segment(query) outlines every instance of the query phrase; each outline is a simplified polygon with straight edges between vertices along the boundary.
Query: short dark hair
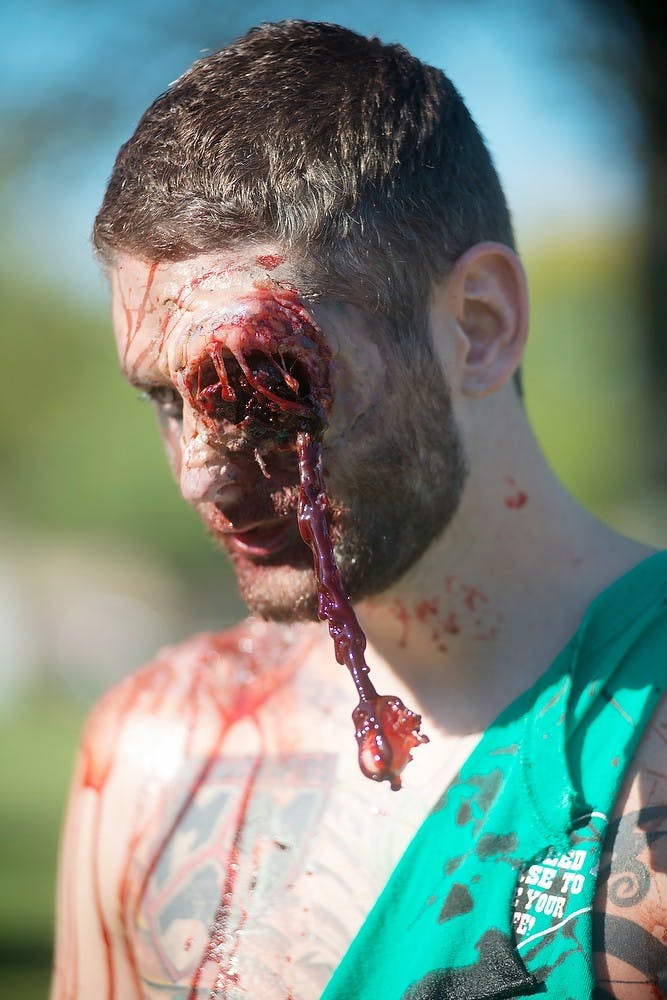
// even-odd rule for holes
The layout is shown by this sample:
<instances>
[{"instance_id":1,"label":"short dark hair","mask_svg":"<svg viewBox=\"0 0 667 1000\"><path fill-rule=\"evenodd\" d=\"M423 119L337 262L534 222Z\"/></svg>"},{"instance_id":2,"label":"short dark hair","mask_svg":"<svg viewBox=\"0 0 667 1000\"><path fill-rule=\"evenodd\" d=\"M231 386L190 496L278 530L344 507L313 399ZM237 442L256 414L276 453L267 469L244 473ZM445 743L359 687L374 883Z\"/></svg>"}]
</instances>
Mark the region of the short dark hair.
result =
<instances>
[{"instance_id":1,"label":"short dark hair","mask_svg":"<svg viewBox=\"0 0 667 1000\"><path fill-rule=\"evenodd\" d=\"M133 136L121 147L94 229L93 240L101 259L110 260L121 250L146 260L177 259L269 238L309 263L325 291L398 319L409 336L410 318L423 311L433 284L469 246L488 239L515 246L509 212L490 154L458 91L440 70L424 64L398 44L386 45L333 24L290 20L260 25L226 47L195 62L143 115Z\"/></svg>"}]
</instances>

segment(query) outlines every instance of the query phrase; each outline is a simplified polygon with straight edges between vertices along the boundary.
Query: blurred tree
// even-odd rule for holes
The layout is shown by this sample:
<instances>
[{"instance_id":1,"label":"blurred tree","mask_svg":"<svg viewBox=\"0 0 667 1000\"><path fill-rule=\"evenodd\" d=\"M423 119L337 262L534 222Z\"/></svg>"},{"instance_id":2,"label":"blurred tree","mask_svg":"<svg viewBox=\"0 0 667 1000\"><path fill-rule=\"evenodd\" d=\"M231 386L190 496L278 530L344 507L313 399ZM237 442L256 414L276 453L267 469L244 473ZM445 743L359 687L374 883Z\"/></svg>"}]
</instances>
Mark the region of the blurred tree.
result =
<instances>
[{"instance_id":1,"label":"blurred tree","mask_svg":"<svg viewBox=\"0 0 667 1000\"><path fill-rule=\"evenodd\" d=\"M187 0L143 0L138 4L130 0L102 1L92 8L81 0L37 0L31 7L29 22L16 13L10 0L0 19L0 52L6 81L0 91L0 116L3 122L3 155L0 184L33 161L43 159L53 145L59 149L85 141L96 142L103 130L112 131L121 125L126 132L133 106L142 108L164 88L164 83L188 65L196 54L225 44L244 29L248 14L243 4L228 0L222 5L213 0L199 0L195 14ZM55 55L49 43L51 37L57 38L62 51ZM27 72L33 79L30 86L24 86L22 78ZM42 50L49 48L48 57L41 61ZM42 75L43 87L33 86ZM67 48L68 28L73 44ZM28 52L21 43L28 43Z\"/></svg>"},{"instance_id":2,"label":"blurred tree","mask_svg":"<svg viewBox=\"0 0 667 1000\"><path fill-rule=\"evenodd\" d=\"M598 49L593 58L605 74L611 74L623 81L634 98L639 115L641 152L645 187L643 265L646 340L653 414L657 426L667 427L667 70L667 14L663 5L652 0L584 0L606 28L598 37ZM655 455L655 474L663 483L667 481L667 454L661 433L652 436L661 451Z\"/></svg>"}]
</instances>

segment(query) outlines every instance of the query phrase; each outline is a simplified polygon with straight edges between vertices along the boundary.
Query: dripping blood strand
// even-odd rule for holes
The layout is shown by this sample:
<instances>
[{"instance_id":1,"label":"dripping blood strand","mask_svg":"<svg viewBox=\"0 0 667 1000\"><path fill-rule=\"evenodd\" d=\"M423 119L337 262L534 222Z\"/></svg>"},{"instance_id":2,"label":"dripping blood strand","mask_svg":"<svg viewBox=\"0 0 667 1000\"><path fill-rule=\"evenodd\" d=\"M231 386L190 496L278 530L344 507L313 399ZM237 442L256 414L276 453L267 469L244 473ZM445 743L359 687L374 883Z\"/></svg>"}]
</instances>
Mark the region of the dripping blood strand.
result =
<instances>
[{"instance_id":1,"label":"dripping blood strand","mask_svg":"<svg viewBox=\"0 0 667 1000\"><path fill-rule=\"evenodd\" d=\"M328 623L337 661L349 669L360 700L353 713L361 772L375 781L388 780L393 790L401 789L401 772L412 758L411 749L429 739L419 732L422 717L406 708L397 696L379 696L370 680L364 656L366 640L336 567L328 524L329 507L321 469L321 439L326 427L326 412L331 399L328 380L329 351L294 291L276 288L260 295L222 331L217 331L199 359L183 374L183 391L193 407L214 430L220 421L234 424L247 435L249 441L273 441L279 448L296 439L300 481L298 520L301 537L312 550L318 587L318 616Z\"/></svg>"},{"instance_id":2,"label":"dripping blood strand","mask_svg":"<svg viewBox=\"0 0 667 1000\"><path fill-rule=\"evenodd\" d=\"M327 622L334 645L336 659L339 664L347 666L359 696L359 702L352 714L359 751L359 766L366 776L377 781L389 780L392 790L401 789L401 772L412 757L411 750L419 744L428 742L428 737L420 733L421 716L407 709L399 697L379 695L371 681L364 655L366 639L343 585L335 560L327 516L329 507L321 470L321 444L304 431L297 436L300 482L298 520L301 537L312 549L318 586L318 616Z\"/></svg>"}]
</instances>

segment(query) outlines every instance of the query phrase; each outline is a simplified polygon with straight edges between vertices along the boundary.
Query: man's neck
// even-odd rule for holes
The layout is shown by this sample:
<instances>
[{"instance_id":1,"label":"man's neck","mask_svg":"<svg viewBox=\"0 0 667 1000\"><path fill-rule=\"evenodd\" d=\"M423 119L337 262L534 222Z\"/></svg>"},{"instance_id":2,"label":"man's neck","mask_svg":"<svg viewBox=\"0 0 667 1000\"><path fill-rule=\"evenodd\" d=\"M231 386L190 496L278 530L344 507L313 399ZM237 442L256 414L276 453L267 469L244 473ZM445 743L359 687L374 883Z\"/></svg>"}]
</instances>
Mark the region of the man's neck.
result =
<instances>
[{"instance_id":1,"label":"man's neck","mask_svg":"<svg viewBox=\"0 0 667 1000\"><path fill-rule=\"evenodd\" d=\"M508 404L488 414L495 433L480 437L460 507L452 523L410 572L381 596L361 603L357 610L369 641L368 659L376 679L385 671L402 682L447 733L455 734L482 730L500 710L538 678L575 631L589 602L610 583L652 551L612 531L587 512L564 490L543 457L518 403Z\"/></svg>"}]
</instances>

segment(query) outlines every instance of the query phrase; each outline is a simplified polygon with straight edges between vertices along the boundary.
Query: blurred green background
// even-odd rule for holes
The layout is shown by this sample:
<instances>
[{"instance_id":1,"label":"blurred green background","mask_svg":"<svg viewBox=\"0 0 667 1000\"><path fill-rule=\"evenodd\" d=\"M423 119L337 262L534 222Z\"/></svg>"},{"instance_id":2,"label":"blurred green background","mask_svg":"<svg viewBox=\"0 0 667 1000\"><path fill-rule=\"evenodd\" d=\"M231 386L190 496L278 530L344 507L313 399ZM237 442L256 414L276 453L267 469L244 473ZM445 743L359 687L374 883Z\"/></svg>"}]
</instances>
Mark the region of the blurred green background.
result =
<instances>
[{"instance_id":1,"label":"blurred green background","mask_svg":"<svg viewBox=\"0 0 667 1000\"><path fill-rule=\"evenodd\" d=\"M83 3L72 0L42 0L29 6L9 3L0 14L3 148L0 195L5 225L0 258L3 363L0 510L0 976L1 995L30 1000L46 995L51 952L54 879L58 829L77 737L87 708L104 688L166 644L201 628L218 628L243 614L226 563L209 545L195 517L181 502L163 460L150 408L118 378L104 288L88 254L88 231L116 150L145 106L206 47L216 48L258 21L293 16L334 21L405 44L421 57L446 69L462 91L488 140L508 189L532 292L533 332L524 371L527 405L547 454L574 495L616 526L650 543L667 542L665 451L664 246L660 247L654 220L664 219L664 138L654 122L660 117L655 47L658 30L641 22L642 5L558 0L552 4L468 2L369 3L362 13L345 2L201 3L194 18L185 0Z\"/></svg>"}]
</instances>

